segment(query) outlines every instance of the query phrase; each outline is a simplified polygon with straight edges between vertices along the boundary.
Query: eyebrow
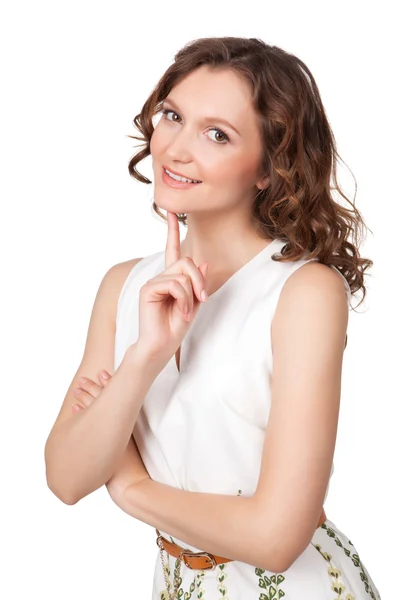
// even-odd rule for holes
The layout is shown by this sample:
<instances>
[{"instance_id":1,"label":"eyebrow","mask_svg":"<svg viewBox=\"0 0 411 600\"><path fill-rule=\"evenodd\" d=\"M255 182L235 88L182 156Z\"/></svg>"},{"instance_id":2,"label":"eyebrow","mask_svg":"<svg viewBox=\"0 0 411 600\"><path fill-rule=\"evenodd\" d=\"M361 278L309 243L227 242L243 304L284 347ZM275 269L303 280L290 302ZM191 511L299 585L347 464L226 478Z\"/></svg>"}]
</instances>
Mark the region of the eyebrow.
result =
<instances>
[{"instance_id":1,"label":"eyebrow","mask_svg":"<svg viewBox=\"0 0 411 600\"><path fill-rule=\"evenodd\" d=\"M220 117L204 117L203 121L212 121L222 123L226 125L232 129L240 136L240 134L236 128L228 121ZM180 110L175 102L168 98L164 98L163 104L165 102L169 103L172 107L178 111Z\"/></svg>"}]
</instances>

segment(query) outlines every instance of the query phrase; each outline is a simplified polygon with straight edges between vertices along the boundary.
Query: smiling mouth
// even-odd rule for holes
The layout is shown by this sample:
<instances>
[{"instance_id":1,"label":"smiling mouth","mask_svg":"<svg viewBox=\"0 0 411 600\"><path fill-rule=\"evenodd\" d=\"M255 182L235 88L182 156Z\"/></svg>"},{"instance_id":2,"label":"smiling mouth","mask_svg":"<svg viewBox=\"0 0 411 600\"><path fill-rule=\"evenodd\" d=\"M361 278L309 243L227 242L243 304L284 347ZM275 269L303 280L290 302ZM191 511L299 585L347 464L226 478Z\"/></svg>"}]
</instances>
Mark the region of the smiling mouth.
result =
<instances>
[{"instance_id":1,"label":"smiling mouth","mask_svg":"<svg viewBox=\"0 0 411 600\"><path fill-rule=\"evenodd\" d=\"M202 182L197 183L193 183L189 181L184 181L177 179L175 179L167 173L163 167L162 174L162 180L165 185L172 189L184 191L182 190L188 190L192 188L201 184Z\"/></svg>"},{"instance_id":2,"label":"smiling mouth","mask_svg":"<svg viewBox=\"0 0 411 600\"><path fill-rule=\"evenodd\" d=\"M203 183L199 180L196 180L185 177L177 174L164 167L163 168L163 172L169 177L175 181L178 181L182 183L187 183L194 184Z\"/></svg>"}]
</instances>

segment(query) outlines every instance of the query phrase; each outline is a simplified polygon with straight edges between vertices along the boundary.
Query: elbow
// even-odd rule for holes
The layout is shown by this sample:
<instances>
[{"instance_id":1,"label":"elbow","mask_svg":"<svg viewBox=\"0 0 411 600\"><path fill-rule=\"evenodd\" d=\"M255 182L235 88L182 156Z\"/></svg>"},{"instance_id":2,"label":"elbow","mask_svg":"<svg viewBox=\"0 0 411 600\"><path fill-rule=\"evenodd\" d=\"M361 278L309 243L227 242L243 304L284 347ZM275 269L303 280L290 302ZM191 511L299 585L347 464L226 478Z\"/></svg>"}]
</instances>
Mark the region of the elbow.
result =
<instances>
[{"instance_id":1,"label":"elbow","mask_svg":"<svg viewBox=\"0 0 411 600\"><path fill-rule=\"evenodd\" d=\"M263 526L259 529L260 535L258 536L259 542L258 546L259 550L256 559L258 562L258 567L262 568L274 574L281 574L287 571L292 565L296 559L289 544L289 538L283 528L268 527L269 519L263 519Z\"/></svg>"},{"instance_id":2,"label":"elbow","mask_svg":"<svg viewBox=\"0 0 411 600\"><path fill-rule=\"evenodd\" d=\"M77 503L80 499L74 495L71 491L66 489L62 489L58 482L58 478L53 476L49 467L48 468L46 462L46 482L49 489L60 501L67 505L73 505Z\"/></svg>"},{"instance_id":3,"label":"elbow","mask_svg":"<svg viewBox=\"0 0 411 600\"><path fill-rule=\"evenodd\" d=\"M67 476L62 476L62 468L54 463L53 465L52 457L47 454L47 447L46 445L45 456L45 470L46 482L49 489L62 503L69 505L75 505L81 498L75 496L69 486L67 486L68 480Z\"/></svg>"},{"instance_id":4,"label":"elbow","mask_svg":"<svg viewBox=\"0 0 411 600\"><path fill-rule=\"evenodd\" d=\"M47 485L51 492L62 502L67 505L75 505L79 500L79 498L75 498L73 495L69 495L67 492L63 492L55 487L50 481L47 477L46 479L47 481Z\"/></svg>"},{"instance_id":5,"label":"elbow","mask_svg":"<svg viewBox=\"0 0 411 600\"><path fill-rule=\"evenodd\" d=\"M297 559L301 552L297 548L293 542L293 537L290 528L275 527L271 529L266 526L266 529L260 537L260 547L266 549L261 558L263 562L260 566L273 573L278 574L285 573L293 564Z\"/></svg>"},{"instance_id":6,"label":"elbow","mask_svg":"<svg viewBox=\"0 0 411 600\"><path fill-rule=\"evenodd\" d=\"M267 550L263 557L264 565L267 570L277 574L284 573L291 567L303 552L306 547L300 538L293 538L292 531L290 530L277 531L276 536L272 535L271 539L267 540L267 534L264 539L265 545L261 546L267 548Z\"/></svg>"},{"instance_id":7,"label":"elbow","mask_svg":"<svg viewBox=\"0 0 411 600\"><path fill-rule=\"evenodd\" d=\"M272 564L271 571L276 574L281 574L286 573L286 572L292 565L294 561L286 561L285 562L284 557L277 557L276 561Z\"/></svg>"},{"instance_id":8,"label":"elbow","mask_svg":"<svg viewBox=\"0 0 411 600\"><path fill-rule=\"evenodd\" d=\"M259 566L264 569L274 574L283 574L290 568L294 561L289 560L285 557L283 553L276 553L272 551L268 553L266 551L261 558L259 562Z\"/></svg>"},{"instance_id":9,"label":"elbow","mask_svg":"<svg viewBox=\"0 0 411 600\"><path fill-rule=\"evenodd\" d=\"M58 496L61 501L65 504L70 506L74 505L78 503L79 499L75 499L71 497L70 498L66 497L68 498Z\"/></svg>"}]
</instances>

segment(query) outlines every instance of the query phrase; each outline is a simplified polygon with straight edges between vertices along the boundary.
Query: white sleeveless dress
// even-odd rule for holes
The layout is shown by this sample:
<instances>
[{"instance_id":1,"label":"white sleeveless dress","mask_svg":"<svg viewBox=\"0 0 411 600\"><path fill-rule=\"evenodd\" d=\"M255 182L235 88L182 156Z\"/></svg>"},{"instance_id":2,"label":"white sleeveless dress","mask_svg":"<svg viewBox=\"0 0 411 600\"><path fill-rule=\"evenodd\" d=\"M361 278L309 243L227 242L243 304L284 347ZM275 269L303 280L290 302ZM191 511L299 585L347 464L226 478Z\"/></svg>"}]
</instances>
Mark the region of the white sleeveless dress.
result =
<instances>
[{"instance_id":1,"label":"white sleeveless dress","mask_svg":"<svg viewBox=\"0 0 411 600\"><path fill-rule=\"evenodd\" d=\"M271 405L270 374L272 369L271 322L282 287L290 275L309 260L280 263L272 261L271 256L282 249L284 242L275 239L234 274L202 304L181 346L179 372L174 355L153 383L145 399L134 429L133 434L147 470L153 480L184 490L208 493L252 496L258 483L265 430ZM220 564L213 570L193 570L181 563L178 600L278 600L285 596L285 600L380 600L380 595L351 541L328 519L321 527L317 528L309 545L288 570L280 574L237 561ZM142 284L165 270L165 252L161 251L144 258L134 266L124 284L118 300L115 348L115 370L119 366L126 350L138 337L139 294ZM159 548L153 583L152 600L168 600ZM176 559L164 551L165 563L169 570L172 590ZM160 530L163 537L195 552L203 551ZM345 279L348 304L351 297L350 289ZM156 532L153 528L153 544L156 544ZM214 449L210 453L210 439Z\"/></svg>"}]
</instances>

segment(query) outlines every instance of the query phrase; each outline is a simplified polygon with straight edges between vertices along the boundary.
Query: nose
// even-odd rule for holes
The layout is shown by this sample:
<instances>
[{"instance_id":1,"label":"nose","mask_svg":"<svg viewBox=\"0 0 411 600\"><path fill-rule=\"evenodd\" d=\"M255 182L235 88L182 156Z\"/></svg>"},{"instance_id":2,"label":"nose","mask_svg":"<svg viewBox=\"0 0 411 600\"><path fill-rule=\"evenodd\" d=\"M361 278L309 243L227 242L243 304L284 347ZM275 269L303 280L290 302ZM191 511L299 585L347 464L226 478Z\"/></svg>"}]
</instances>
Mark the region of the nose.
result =
<instances>
[{"instance_id":1,"label":"nose","mask_svg":"<svg viewBox=\"0 0 411 600\"><path fill-rule=\"evenodd\" d=\"M175 161L179 161L184 163L191 162L193 158L193 143L192 136L189 131L188 128L180 126L178 130L171 135L167 149L167 153L170 158Z\"/></svg>"}]
</instances>

